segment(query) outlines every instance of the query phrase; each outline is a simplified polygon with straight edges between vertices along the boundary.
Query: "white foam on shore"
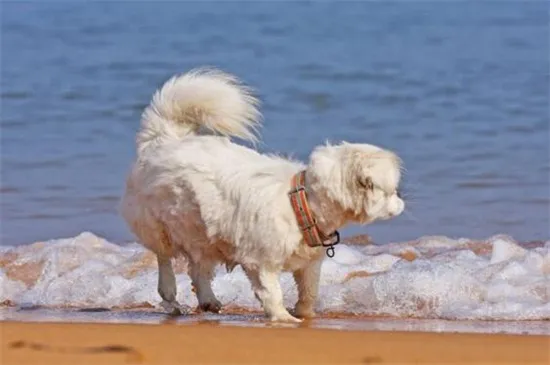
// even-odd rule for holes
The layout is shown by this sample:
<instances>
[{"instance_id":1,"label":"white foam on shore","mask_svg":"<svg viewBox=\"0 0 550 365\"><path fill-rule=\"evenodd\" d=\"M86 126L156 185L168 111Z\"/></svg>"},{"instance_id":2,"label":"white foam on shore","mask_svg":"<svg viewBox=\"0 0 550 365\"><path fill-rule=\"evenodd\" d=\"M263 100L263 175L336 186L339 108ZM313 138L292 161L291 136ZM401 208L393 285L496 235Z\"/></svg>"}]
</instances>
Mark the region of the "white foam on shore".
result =
<instances>
[{"instance_id":1,"label":"white foam on shore","mask_svg":"<svg viewBox=\"0 0 550 365\"><path fill-rule=\"evenodd\" d=\"M550 241L529 247L523 247L507 236L496 236L485 241L455 240L444 237L425 237L412 242L364 246L338 245L334 259L326 258L323 266L318 311L333 312L403 317L455 319L510 320L550 320ZM76 237L13 247L0 247L0 301L20 305L88 307L129 307L147 304L157 307L161 299L156 292L157 280L156 263L153 256L138 244L119 246L86 232ZM223 304L258 310L260 306L253 294L247 278L238 266L231 274L219 266L212 287ZM178 301L195 307L197 302L184 266L180 265L178 277ZM298 295L291 274L283 274L281 279L286 305L292 307Z\"/></svg>"}]
</instances>

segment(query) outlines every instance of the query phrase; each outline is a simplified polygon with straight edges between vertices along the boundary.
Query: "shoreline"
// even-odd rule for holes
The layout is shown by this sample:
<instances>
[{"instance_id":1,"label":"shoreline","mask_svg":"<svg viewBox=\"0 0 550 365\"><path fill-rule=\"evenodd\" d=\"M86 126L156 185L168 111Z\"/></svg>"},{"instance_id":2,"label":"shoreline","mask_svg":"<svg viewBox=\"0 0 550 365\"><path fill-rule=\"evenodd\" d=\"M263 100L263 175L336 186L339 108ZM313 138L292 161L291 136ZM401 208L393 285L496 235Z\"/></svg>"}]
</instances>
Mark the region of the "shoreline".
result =
<instances>
[{"instance_id":1,"label":"shoreline","mask_svg":"<svg viewBox=\"0 0 550 365\"><path fill-rule=\"evenodd\" d=\"M194 310L187 315L173 317L158 308L148 307L111 309L107 308L47 308L34 306L24 307L0 307L0 321L8 322L83 323L111 323L153 325L163 324L182 325L190 325L204 323L208 323L226 326L257 327L272 327L276 325L266 321L262 311L258 311L236 307L226 308L220 313L206 313ZM283 324L278 326L291 328L332 329L346 331L351 330L367 332L375 331L386 332L405 332L487 334L533 335L541 335L550 336L550 321L532 320L515 321L505 320L498 321L476 320L458 320L359 315L353 315L345 313L325 313L317 313L315 318L307 320L300 324Z\"/></svg>"},{"instance_id":2,"label":"shoreline","mask_svg":"<svg viewBox=\"0 0 550 365\"><path fill-rule=\"evenodd\" d=\"M497 334L476 334L341 330L312 328L284 328L280 327L262 328L248 326L220 325L213 322L199 322L188 324L155 324L151 325L102 323L20 322L5 321L0 323L2 338L2 364L125 364L226 363L391 363L428 363L547 364L550 357L548 349L550 336Z\"/></svg>"}]
</instances>

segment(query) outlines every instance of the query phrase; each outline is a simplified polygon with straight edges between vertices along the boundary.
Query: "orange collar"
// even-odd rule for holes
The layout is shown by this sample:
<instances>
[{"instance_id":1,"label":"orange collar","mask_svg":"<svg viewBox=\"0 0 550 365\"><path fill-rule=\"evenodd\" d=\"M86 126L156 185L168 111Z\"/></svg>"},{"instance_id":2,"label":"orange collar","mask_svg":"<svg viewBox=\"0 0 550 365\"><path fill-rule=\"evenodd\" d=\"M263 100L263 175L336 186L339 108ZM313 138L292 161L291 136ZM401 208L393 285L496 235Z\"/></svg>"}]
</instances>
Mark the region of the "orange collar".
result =
<instances>
[{"instance_id":1,"label":"orange collar","mask_svg":"<svg viewBox=\"0 0 550 365\"><path fill-rule=\"evenodd\" d=\"M328 247L326 252L329 257L334 257L334 245L338 244L340 240L339 232L337 231L327 236L320 231L316 223L316 221L310 208L307 200L307 196L305 188L305 171L301 171L293 176L291 182L291 190L289 193L290 201L299 226L303 234L303 238L306 244L311 247L320 247L318 246Z\"/></svg>"}]
</instances>

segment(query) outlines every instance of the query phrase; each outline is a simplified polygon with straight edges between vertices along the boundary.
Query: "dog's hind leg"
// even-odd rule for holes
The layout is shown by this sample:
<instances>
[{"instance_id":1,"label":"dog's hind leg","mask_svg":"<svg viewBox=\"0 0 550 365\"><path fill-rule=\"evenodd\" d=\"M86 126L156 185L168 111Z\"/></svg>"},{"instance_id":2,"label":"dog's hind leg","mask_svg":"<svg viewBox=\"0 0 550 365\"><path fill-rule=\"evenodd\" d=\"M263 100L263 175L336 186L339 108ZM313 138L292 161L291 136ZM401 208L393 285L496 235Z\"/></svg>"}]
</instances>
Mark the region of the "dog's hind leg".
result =
<instances>
[{"instance_id":1,"label":"dog's hind leg","mask_svg":"<svg viewBox=\"0 0 550 365\"><path fill-rule=\"evenodd\" d=\"M195 290L199 304L200 310L207 311L218 313L222 306L221 302L216 297L212 290L211 283L214 274L215 262L208 260L202 260L199 262L190 261L190 274L193 286Z\"/></svg>"},{"instance_id":2,"label":"dog's hind leg","mask_svg":"<svg viewBox=\"0 0 550 365\"><path fill-rule=\"evenodd\" d=\"M315 316L314 307L318 294L318 290L319 282L322 260L318 260L313 262L312 262L305 268L295 271L293 274L295 280L298 288L298 295L299 297L295 307L295 315L301 318L310 318Z\"/></svg>"},{"instance_id":3,"label":"dog's hind leg","mask_svg":"<svg viewBox=\"0 0 550 365\"><path fill-rule=\"evenodd\" d=\"M163 300L161 306L172 315L177 315L184 314L189 312L189 308L178 303L176 299L177 289L176 284L176 280L172 265L171 258L159 255L157 255L158 269L159 273L158 280L158 292Z\"/></svg>"},{"instance_id":4,"label":"dog's hind leg","mask_svg":"<svg viewBox=\"0 0 550 365\"><path fill-rule=\"evenodd\" d=\"M253 270L245 268L245 272L250 280L256 296L262 304L264 311L271 321L296 322L301 322L301 320L294 317L288 312L283 303L283 297L279 279L279 273L266 270Z\"/></svg>"}]
</instances>

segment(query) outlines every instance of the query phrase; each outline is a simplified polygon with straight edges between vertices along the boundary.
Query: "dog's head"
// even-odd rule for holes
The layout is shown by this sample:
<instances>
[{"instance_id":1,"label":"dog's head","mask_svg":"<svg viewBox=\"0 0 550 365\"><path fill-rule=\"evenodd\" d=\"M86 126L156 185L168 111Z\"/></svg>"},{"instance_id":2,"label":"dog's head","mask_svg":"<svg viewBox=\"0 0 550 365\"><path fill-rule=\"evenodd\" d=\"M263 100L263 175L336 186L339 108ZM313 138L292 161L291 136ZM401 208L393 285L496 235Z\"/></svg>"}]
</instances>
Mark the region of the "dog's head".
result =
<instances>
[{"instance_id":1,"label":"dog's head","mask_svg":"<svg viewBox=\"0 0 550 365\"><path fill-rule=\"evenodd\" d=\"M318 147L313 151L308 168L308 176L311 180L311 187L324 205L323 211L331 210L340 217L340 221L353 221L364 224L377 220L385 220L401 214L404 210L405 204L399 193L399 186L401 175L401 162L398 156L392 152L373 145L343 143L339 145L327 145Z\"/></svg>"}]
</instances>

